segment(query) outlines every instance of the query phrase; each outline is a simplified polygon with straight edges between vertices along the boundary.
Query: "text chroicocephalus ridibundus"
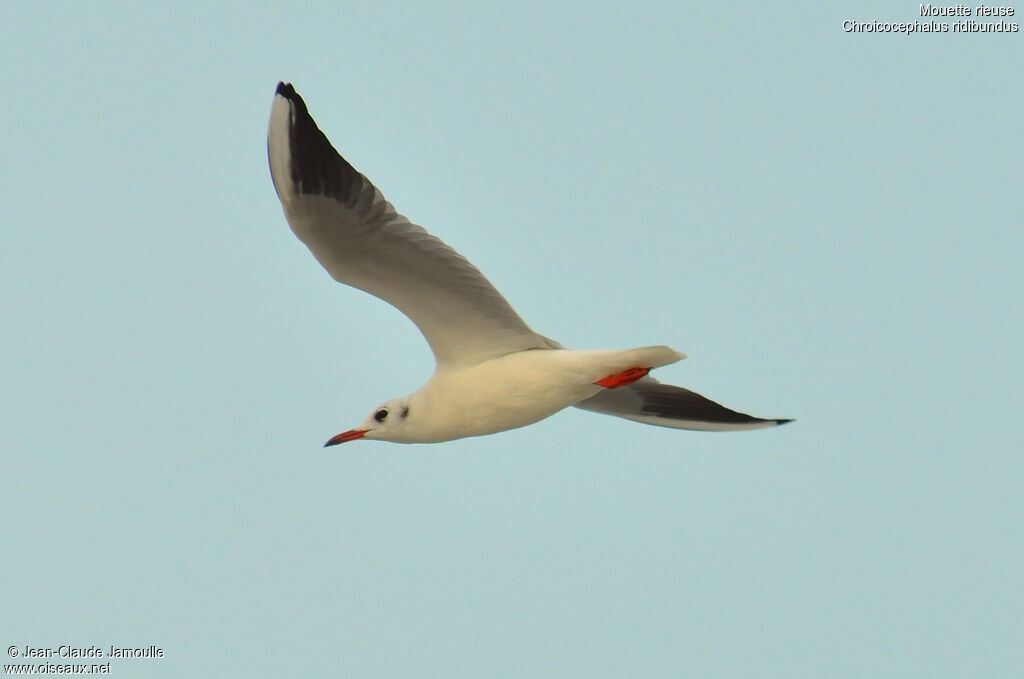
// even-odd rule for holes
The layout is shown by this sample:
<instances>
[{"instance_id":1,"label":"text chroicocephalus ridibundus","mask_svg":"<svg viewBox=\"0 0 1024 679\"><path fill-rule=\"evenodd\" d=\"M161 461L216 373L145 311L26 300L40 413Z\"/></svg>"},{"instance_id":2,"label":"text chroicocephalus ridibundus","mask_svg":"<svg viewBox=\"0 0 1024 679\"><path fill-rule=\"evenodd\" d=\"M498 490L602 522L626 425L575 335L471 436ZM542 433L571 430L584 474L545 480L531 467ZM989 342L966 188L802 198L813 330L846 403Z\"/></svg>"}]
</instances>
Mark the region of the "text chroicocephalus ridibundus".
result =
<instances>
[{"instance_id":1,"label":"text chroicocephalus ridibundus","mask_svg":"<svg viewBox=\"0 0 1024 679\"><path fill-rule=\"evenodd\" d=\"M742 430L775 426L791 420L757 418L731 410L689 390L661 383L646 375L648 371L686 358L683 354L664 346L602 351L574 351L534 332L471 262L397 212L376 187L337 153L310 115L304 102L291 85L279 82L272 107L268 135L268 154L273 182L291 228L334 279L367 292L395 306L417 325L433 351L437 365L434 374L417 392L380 404L361 425L331 438L326 446L361 438L407 443L429 443L490 434L531 424L571 406L659 426L698 430Z\"/></svg>"}]
</instances>

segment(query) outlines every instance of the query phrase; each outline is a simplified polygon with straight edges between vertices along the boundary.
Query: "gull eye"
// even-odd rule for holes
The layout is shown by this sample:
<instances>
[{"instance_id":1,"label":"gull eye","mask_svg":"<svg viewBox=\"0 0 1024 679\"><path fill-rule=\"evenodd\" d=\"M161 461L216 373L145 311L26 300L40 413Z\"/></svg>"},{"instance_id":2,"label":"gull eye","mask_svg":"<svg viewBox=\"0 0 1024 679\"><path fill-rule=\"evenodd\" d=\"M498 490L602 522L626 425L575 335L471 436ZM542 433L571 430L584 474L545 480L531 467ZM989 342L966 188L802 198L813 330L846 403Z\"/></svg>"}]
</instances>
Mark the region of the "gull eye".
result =
<instances>
[{"instance_id":1,"label":"gull eye","mask_svg":"<svg viewBox=\"0 0 1024 679\"><path fill-rule=\"evenodd\" d=\"M374 419L378 422L383 422L388 415L388 411L383 408L379 410L374 414Z\"/></svg>"}]
</instances>

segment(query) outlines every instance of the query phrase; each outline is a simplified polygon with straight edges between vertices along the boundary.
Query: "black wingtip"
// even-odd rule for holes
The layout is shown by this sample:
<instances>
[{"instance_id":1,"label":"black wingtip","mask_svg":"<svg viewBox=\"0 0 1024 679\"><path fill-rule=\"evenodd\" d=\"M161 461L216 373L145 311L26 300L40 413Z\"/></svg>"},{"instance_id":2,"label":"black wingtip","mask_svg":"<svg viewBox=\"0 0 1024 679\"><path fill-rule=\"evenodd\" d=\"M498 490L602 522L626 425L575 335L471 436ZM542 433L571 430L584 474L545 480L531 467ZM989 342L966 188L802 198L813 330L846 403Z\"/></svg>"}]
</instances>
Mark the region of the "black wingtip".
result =
<instances>
[{"instance_id":1,"label":"black wingtip","mask_svg":"<svg viewBox=\"0 0 1024 679\"><path fill-rule=\"evenodd\" d=\"M291 83L287 83L280 81L277 86L275 94L281 96L293 104L298 112L299 111L303 117L310 117L310 122L315 126L311 118L307 107L303 99L297 92Z\"/></svg>"},{"instance_id":2,"label":"black wingtip","mask_svg":"<svg viewBox=\"0 0 1024 679\"><path fill-rule=\"evenodd\" d=\"M336 150L316 124L303 100L291 84L281 81L276 87L276 96L282 96L288 103L291 112L287 119L281 121L282 136L287 134L290 161L278 169L278 174L275 178L275 188L284 178L284 172L288 172L294 192L303 194L329 196L347 204L362 190L365 180Z\"/></svg>"},{"instance_id":3,"label":"black wingtip","mask_svg":"<svg viewBox=\"0 0 1024 679\"><path fill-rule=\"evenodd\" d=\"M294 104L308 115L308 111L304 102L300 95L297 93L292 84L281 81L277 84L276 93Z\"/></svg>"},{"instance_id":4,"label":"black wingtip","mask_svg":"<svg viewBox=\"0 0 1024 679\"><path fill-rule=\"evenodd\" d=\"M794 419L776 419L775 421L777 425L781 425L789 423L795 421Z\"/></svg>"},{"instance_id":5,"label":"black wingtip","mask_svg":"<svg viewBox=\"0 0 1024 679\"><path fill-rule=\"evenodd\" d=\"M281 82L278 83L275 93L291 100L297 96L293 86L289 83Z\"/></svg>"}]
</instances>

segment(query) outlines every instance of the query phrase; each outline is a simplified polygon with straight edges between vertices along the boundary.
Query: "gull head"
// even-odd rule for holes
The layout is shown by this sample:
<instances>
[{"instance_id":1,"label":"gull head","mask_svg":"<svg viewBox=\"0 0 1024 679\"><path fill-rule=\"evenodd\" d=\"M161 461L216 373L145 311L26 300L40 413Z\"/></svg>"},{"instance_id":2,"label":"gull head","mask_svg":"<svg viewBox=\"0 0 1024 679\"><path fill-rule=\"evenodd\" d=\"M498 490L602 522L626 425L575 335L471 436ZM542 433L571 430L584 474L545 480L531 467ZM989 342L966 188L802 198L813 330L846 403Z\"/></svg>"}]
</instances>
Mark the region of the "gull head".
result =
<instances>
[{"instance_id":1,"label":"gull head","mask_svg":"<svg viewBox=\"0 0 1024 679\"><path fill-rule=\"evenodd\" d=\"M408 397L389 400L374 409L362 424L358 427L341 433L331 438L325 443L326 447L362 438L390 441L401 441L408 440L409 431L408 422L410 410Z\"/></svg>"}]
</instances>

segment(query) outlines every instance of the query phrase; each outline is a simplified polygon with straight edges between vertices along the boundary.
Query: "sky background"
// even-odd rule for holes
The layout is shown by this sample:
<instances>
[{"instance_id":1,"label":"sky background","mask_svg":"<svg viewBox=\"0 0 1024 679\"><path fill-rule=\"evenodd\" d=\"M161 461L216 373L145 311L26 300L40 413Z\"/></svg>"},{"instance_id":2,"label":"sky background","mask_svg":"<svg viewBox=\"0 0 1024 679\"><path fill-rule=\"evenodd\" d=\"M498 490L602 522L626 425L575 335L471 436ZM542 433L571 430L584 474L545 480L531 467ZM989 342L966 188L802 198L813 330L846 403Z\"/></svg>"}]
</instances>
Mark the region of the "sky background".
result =
<instances>
[{"instance_id":1,"label":"sky background","mask_svg":"<svg viewBox=\"0 0 1024 679\"><path fill-rule=\"evenodd\" d=\"M170 6L3 3L0 295L0 531L0 643L18 646L161 646L164 659L112 661L113 676L582 677L1013 677L1024 667L1024 436L1021 432L1022 237L1022 35L845 34L842 20L918 20L917 2L791 3L321 3L175 3ZM326 438L358 424L379 401L414 391L432 373L432 355L412 324L385 303L331 281L287 227L269 176L264 135L277 80L292 81L335 146L399 208L475 262L535 329L577 349L669 344L690 356L657 374L755 416L798 418L785 428L724 434L661 429L572 409L522 430L431 446L360 442L323 450Z\"/></svg>"}]
</instances>

